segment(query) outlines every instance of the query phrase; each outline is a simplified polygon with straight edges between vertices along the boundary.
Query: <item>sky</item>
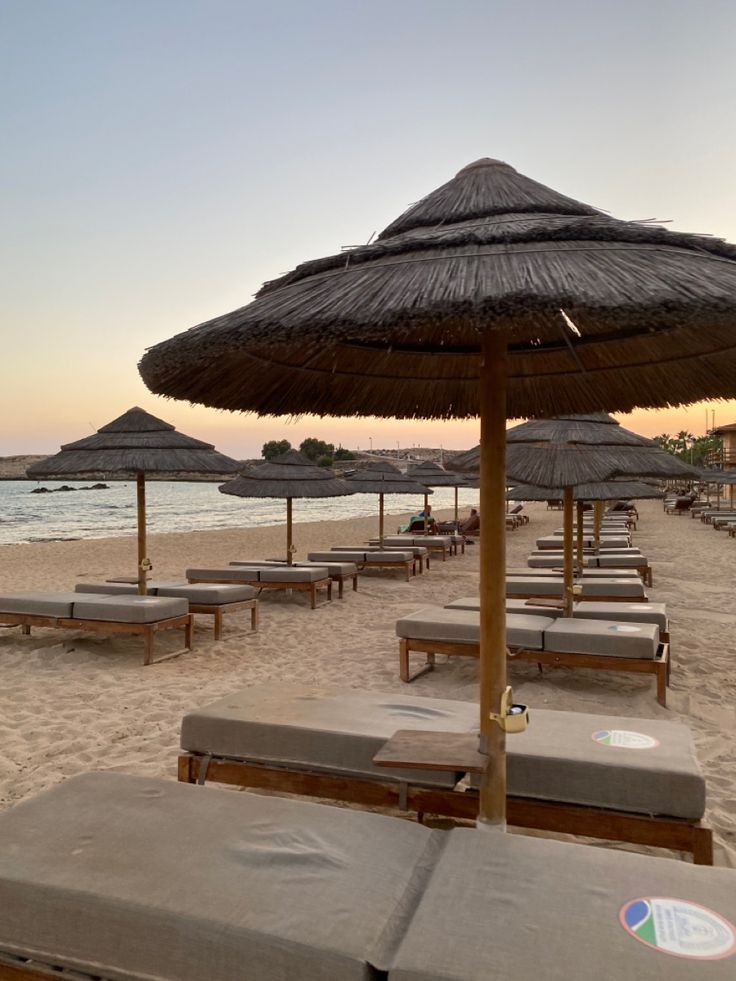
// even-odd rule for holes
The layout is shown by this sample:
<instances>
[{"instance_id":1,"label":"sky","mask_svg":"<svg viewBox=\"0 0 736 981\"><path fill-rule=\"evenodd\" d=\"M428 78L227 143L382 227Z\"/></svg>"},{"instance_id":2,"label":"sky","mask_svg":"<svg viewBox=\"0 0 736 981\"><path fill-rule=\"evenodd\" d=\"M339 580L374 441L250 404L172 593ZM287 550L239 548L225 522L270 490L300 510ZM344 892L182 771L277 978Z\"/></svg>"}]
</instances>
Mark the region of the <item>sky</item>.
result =
<instances>
[{"instance_id":1,"label":"sky","mask_svg":"<svg viewBox=\"0 0 736 981\"><path fill-rule=\"evenodd\" d=\"M257 0L0 0L0 188L0 339L3 353L0 392L0 455L55 452L59 444L82 437L137 404L237 458L256 456L267 439L317 437L350 447L426 445L462 449L478 443L478 423L339 419L258 419L153 397L140 380L136 364L146 348L200 322L246 304L261 284L303 261L366 241L412 203L480 156L500 157L531 177L624 219L657 218L673 228L736 240L735 5L731 0L586 0ZM706 429L706 406L634 413L619 420L646 435ZM717 425L736 421L736 401L711 404Z\"/></svg>"}]
</instances>

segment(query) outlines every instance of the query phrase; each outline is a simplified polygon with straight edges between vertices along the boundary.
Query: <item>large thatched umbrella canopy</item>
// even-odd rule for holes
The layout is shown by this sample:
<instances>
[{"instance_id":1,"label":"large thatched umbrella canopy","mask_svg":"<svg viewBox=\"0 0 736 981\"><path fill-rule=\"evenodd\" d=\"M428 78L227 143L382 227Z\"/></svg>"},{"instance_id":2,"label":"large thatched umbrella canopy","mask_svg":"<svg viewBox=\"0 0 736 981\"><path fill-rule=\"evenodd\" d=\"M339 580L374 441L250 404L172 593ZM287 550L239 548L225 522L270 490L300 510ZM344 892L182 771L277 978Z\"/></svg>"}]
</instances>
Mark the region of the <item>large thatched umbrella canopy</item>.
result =
<instances>
[{"instance_id":1,"label":"large thatched umbrella canopy","mask_svg":"<svg viewBox=\"0 0 736 981\"><path fill-rule=\"evenodd\" d=\"M294 552L292 525L292 502L294 498L322 498L351 495L356 492L328 469L317 466L297 450L291 449L269 461L243 470L238 477L220 486L221 493L248 498L274 498L286 500L287 535L286 562L292 565Z\"/></svg>"},{"instance_id":2,"label":"large thatched umbrella canopy","mask_svg":"<svg viewBox=\"0 0 736 981\"><path fill-rule=\"evenodd\" d=\"M355 493L377 494L379 498L379 542L383 544L384 532L384 496L390 494L403 494L407 495L424 494L426 506L427 495L433 493L428 488L426 484L401 472L396 466L387 461L368 461L359 469L346 474L345 478Z\"/></svg>"},{"instance_id":3,"label":"large thatched umbrella canopy","mask_svg":"<svg viewBox=\"0 0 736 981\"><path fill-rule=\"evenodd\" d=\"M137 482L138 530L138 573L139 593L146 594L146 573L151 566L146 553L145 474L185 475L190 474L217 476L237 472L241 466L239 462L216 451L213 445L178 432L174 426L157 418L138 407L133 407L92 435L62 446L60 452L29 467L26 476L39 479L60 479L80 476L99 475L109 479L129 479L134 476Z\"/></svg>"},{"instance_id":4,"label":"large thatched umbrella canopy","mask_svg":"<svg viewBox=\"0 0 736 981\"><path fill-rule=\"evenodd\" d=\"M578 416L573 415L531 420L507 430L507 466L528 483L543 487L561 487L564 505L565 599L568 613L573 609L573 499L576 486L618 475L630 477L690 477L696 474L695 469L660 448L654 441L625 429L611 416L604 412ZM599 537L600 507L596 512L596 541ZM585 499L578 495L579 503Z\"/></svg>"},{"instance_id":5,"label":"large thatched umbrella canopy","mask_svg":"<svg viewBox=\"0 0 736 981\"><path fill-rule=\"evenodd\" d=\"M650 224L620 221L524 176L498 160L478 160L408 210L369 245L307 263L263 287L254 302L151 348L140 364L145 382L156 392L224 408L272 414L304 413L435 418L481 417L481 749L489 755L489 766L480 783L481 821L502 824L505 811L505 727L490 716L499 712L506 681L504 569L505 559L505 418L653 407L735 394L736 381L736 248L711 238L674 233Z\"/></svg>"},{"instance_id":6,"label":"large thatched umbrella canopy","mask_svg":"<svg viewBox=\"0 0 736 981\"><path fill-rule=\"evenodd\" d=\"M435 462L429 460L409 467L408 473L425 484L429 487L454 487L454 520L456 530L458 525L458 488L471 486L467 480L458 474L448 471ZM425 498L425 534L426 532L426 524L427 502Z\"/></svg>"}]
</instances>

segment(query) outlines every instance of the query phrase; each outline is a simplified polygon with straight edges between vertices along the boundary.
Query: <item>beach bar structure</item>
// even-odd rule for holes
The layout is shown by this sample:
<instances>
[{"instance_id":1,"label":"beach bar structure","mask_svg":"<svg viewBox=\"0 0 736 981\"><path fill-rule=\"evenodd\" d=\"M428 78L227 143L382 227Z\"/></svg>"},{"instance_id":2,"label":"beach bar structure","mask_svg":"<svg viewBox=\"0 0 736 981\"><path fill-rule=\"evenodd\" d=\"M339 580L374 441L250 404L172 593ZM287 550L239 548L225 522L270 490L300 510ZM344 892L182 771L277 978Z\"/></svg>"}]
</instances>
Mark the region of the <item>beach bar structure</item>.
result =
<instances>
[{"instance_id":1,"label":"beach bar structure","mask_svg":"<svg viewBox=\"0 0 736 981\"><path fill-rule=\"evenodd\" d=\"M144 381L156 393L225 409L275 415L316 414L438 419L481 417L480 479L480 751L487 762L480 777L480 825L504 827L506 802L505 735L513 726L506 677L505 594L505 496L507 479L533 483L527 468L506 460L506 419L653 408L736 394L736 248L713 237L673 232L653 224L622 221L525 176L502 161L485 158L466 166L452 179L413 204L369 244L309 262L265 285L252 303L152 347L139 364ZM612 472L579 466L579 482L607 479Z\"/></svg>"}]
</instances>

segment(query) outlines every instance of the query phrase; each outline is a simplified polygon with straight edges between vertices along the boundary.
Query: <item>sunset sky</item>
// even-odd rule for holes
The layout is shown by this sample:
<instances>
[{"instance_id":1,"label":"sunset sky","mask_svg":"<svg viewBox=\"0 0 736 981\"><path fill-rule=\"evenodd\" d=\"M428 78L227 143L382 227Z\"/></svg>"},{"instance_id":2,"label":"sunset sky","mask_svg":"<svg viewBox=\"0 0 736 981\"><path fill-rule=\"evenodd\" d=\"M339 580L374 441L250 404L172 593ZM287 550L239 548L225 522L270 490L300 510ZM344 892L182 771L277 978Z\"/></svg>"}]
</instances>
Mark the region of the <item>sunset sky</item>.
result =
<instances>
[{"instance_id":1,"label":"sunset sky","mask_svg":"<svg viewBox=\"0 0 736 981\"><path fill-rule=\"evenodd\" d=\"M736 74L733 70L736 5L730 0L621 0L617 3L533 0L268 0L0 0L0 76L3 94L0 175L4 192L0 263L3 369L0 390L0 454L53 452L137 404L236 457L257 456L265 439L315 436L348 446L442 445L460 449L478 442L478 424L336 419L262 420L167 401L148 394L135 367L146 347L204 320L245 304L260 285L302 261L366 241L413 202L480 156L497 157L562 192L627 219L660 218L674 228L736 240ZM705 405L619 417L625 425L647 435L686 429L702 435L707 421ZM736 421L736 402L713 404L717 425Z\"/></svg>"}]
</instances>

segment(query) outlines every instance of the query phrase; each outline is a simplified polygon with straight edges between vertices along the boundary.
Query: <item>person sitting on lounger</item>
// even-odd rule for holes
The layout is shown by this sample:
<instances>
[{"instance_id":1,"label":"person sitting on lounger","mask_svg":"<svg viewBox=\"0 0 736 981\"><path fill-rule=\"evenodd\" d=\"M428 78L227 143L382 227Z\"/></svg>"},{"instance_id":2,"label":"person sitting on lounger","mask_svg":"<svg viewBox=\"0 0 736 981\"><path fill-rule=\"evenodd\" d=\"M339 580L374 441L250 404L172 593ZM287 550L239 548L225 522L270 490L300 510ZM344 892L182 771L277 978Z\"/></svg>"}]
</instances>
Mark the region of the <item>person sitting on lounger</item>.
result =
<instances>
[{"instance_id":1,"label":"person sitting on lounger","mask_svg":"<svg viewBox=\"0 0 736 981\"><path fill-rule=\"evenodd\" d=\"M459 522L458 527L458 532L464 534L478 533L480 529L480 516L478 510L472 507L468 517Z\"/></svg>"},{"instance_id":2,"label":"person sitting on lounger","mask_svg":"<svg viewBox=\"0 0 736 981\"><path fill-rule=\"evenodd\" d=\"M413 515L410 520L408 531L415 534L424 532L425 524L425 511L421 510L418 514ZM438 533L436 520L431 514L431 505L427 505L426 512L426 519L427 533L433 535Z\"/></svg>"}]
</instances>

